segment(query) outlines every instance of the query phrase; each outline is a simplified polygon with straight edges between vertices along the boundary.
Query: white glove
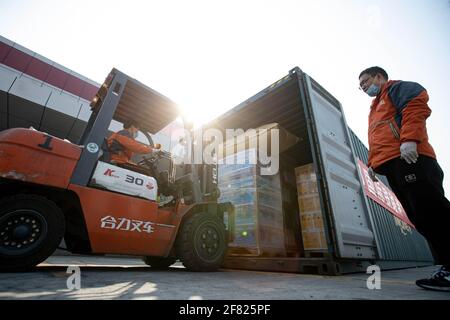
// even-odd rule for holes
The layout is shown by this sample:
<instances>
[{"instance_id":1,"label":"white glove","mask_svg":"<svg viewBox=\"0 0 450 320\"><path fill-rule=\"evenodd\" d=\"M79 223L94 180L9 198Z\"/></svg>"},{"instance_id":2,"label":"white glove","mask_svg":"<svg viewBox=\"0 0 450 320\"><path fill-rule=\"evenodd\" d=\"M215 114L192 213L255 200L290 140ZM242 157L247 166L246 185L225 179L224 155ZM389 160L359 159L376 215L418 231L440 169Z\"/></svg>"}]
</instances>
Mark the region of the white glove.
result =
<instances>
[{"instance_id":1,"label":"white glove","mask_svg":"<svg viewBox=\"0 0 450 320\"><path fill-rule=\"evenodd\" d=\"M160 149L153 149L152 152L154 155L158 155L163 151Z\"/></svg>"},{"instance_id":2,"label":"white glove","mask_svg":"<svg viewBox=\"0 0 450 320\"><path fill-rule=\"evenodd\" d=\"M370 167L369 166L368 171L369 176L373 182L378 182L378 178L376 176L374 171L372 167Z\"/></svg>"},{"instance_id":3,"label":"white glove","mask_svg":"<svg viewBox=\"0 0 450 320\"><path fill-rule=\"evenodd\" d=\"M400 151L401 155L400 158L405 160L408 164L415 163L416 163L418 157L417 148L417 143L413 141L409 141L402 143L400 147Z\"/></svg>"}]
</instances>

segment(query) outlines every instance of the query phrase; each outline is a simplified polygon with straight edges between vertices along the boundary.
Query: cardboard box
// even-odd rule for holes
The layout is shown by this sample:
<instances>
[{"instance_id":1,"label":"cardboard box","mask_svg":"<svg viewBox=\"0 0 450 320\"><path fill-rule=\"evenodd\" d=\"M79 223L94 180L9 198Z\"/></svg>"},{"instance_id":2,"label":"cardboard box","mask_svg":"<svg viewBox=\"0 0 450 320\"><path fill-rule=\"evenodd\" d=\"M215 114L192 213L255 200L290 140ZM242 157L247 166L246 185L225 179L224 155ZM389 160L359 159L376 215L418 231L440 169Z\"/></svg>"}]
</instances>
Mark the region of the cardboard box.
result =
<instances>
[{"instance_id":1,"label":"cardboard box","mask_svg":"<svg viewBox=\"0 0 450 320\"><path fill-rule=\"evenodd\" d=\"M314 227L323 230L324 228L323 217L321 212L319 212L313 215L314 224Z\"/></svg>"},{"instance_id":2,"label":"cardboard box","mask_svg":"<svg viewBox=\"0 0 450 320\"><path fill-rule=\"evenodd\" d=\"M302 195L298 196L298 200L300 213L301 215L305 213L319 211L321 211L320 199L318 194L311 194L309 195Z\"/></svg>"},{"instance_id":3,"label":"cardboard box","mask_svg":"<svg viewBox=\"0 0 450 320\"><path fill-rule=\"evenodd\" d=\"M317 179L315 172L314 167L312 163L306 165L295 168L296 181L298 182L307 181L316 181Z\"/></svg>"},{"instance_id":4,"label":"cardboard box","mask_svg":"<svg viewBox=\"0 0 450 320\"><path fill-rule=\"evenodd\" d=\"M327 245L325 237L324 231L315 231L311 232L303 232L302 234L303 240L304 250L325 250L327 249Z\"/></svg>"},{"instance_id":5,"label":"cardboard box","mask_svg":"<svg viewBox=\"0 0 450 320\"><path fill-rule=\"evenodd\" d=\"M298 195L304 195L318 193L318 190L317 181L297 181L297 191Z\"/></svg>"},{"instance_id":6,"label":"cardboard box","mask_svg":"<svg viewBox=\"0 0 450 320\"><path fill-rule=\"evenodd\" d=\"M323 219L316 174L315 173L313 164L311 163L306 165L295 168L295 172L297 188L300 217L301 228L304 250L326 250L327 248Z\"/></svg>"},{"instance_id":7,"label":"cardboard box","mask_svg":"<svg viewBox=\"0 0 450 320\"><path fill-rule=\"evenodd\" d=\"M302 231L310 231L310 230L315 228L314 225L314 215L312 214L302 214L301 216L300 214L301 222L301 227Z\"/></svg>"},{"instance_id":8,"label":"cardboard box","mask_svg":"<svg viewBox=\"0 0 450 320\"><path fill-rule=\"evenodd\" d=\"M319 210L318 212L306 213L304 213L300 215L301 221L301 225L302 231L304 231L323 230L324 227L322 214Z\"/></svg>"},{"instance_id":9,"label":"cardboard box","mask_svg":"<svg viewBox=\"0 0 450 320\"><path fill-rule=\"evenodd\" d=\"M219 145L219 148L222 148L223 152L222 157L225 158L228 156L233 156L237 151L255 148L259 145L258 141L262 132L266 132L267 136L267 141L269 141L269 137L271 134L271 130L278 130L279 138L279 148L278 152L281 153L292 147L301 140L296 136L285 129L277 123L271 123L259 127L254 130L250 130L243 134L232 138ZM266 147L268 147L268 152L271 153L270 144ZM217 160L221 160L220 158Z\"/></svg>"}]
</instances>

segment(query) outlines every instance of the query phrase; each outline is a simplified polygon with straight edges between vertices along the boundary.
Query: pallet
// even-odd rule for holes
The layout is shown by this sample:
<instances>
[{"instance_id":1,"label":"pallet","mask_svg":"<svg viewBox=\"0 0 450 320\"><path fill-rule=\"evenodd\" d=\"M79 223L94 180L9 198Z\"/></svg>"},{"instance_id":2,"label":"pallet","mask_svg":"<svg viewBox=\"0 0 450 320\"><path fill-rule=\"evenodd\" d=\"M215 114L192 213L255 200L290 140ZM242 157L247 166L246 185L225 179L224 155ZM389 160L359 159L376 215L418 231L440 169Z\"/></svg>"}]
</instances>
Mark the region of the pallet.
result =
<instances>
[{"instance_id":1,"label":"pallet","mask_svg":"<svg viewBox=\"0 0 450 320\"><path fill-rule=\"evenodd\" d=\"M330 258L330 256L329 252L321 251L305 251L304 254L305 258Z\"/></svg>"},{"instance_id":2,"label":"pallet","mask_svg":"<svg viewBox=\"0 0 450 320\"><path fill-rule=\"evenodd\" d=\"M223 268L261 271L284 272L325 275L340 275L339 266L336 262L326 258L275 258L253 257L233 257L227 256L224 263Z\"/></svg>"}]
</instances>

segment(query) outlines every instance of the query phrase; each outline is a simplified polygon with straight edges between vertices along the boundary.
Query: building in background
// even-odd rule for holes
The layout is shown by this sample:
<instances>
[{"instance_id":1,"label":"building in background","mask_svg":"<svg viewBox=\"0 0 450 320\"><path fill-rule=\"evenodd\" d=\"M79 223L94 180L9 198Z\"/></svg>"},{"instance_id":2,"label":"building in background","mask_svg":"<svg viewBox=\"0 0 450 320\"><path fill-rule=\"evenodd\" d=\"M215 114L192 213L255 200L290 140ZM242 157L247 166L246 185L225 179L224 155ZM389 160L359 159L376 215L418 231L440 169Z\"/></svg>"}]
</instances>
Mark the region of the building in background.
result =
<instances>
[{"instance_id":1,"label":"building in background","mask_svg":"<svg viewBox=\"0 0 450 320\"><path fill-rule=\"evenodd\" d=\"M43 131L55 136L77 143L79 140L91 113L89 103L97 91L100 85L93 81L5 38L0 36L0 129L19 127L27 128L31 126L38 130Z\"/></svg>"}]
</instances>

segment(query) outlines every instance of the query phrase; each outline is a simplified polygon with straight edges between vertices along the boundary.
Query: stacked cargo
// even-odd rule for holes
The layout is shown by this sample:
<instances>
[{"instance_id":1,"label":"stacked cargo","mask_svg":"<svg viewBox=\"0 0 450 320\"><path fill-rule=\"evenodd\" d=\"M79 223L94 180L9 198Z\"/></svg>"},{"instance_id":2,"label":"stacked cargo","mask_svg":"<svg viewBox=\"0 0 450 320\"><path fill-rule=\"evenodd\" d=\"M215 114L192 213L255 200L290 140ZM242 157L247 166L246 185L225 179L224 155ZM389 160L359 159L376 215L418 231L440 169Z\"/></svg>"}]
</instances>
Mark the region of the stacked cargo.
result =
<instances>
[{"instance_id":1,"label":"stacked cargo","mask_svg":"<svg viewBox=\"0 0 450 320\"><path fill-rule=\"evenodd\" d=\"M280 178L278 174L274 175L260 175L260 167L256 162L256 149L247 149L228 156L223 162L230 163L231 158L235 162L244 164L226 164L219 165L219 188L221 192L220 202L231 202L235 207L234 224L234 240L230 247L232 252L266 256L285 255L284 241L283 220Z\"/></svg>"},{"instance_id":2,"label":"stacked cargo","mask_svg":"<svg viewBox=\"0 0 450 320\"><path fill-rule=\"evenodd\" d=\"M295 168L295 170L300 214L300 220L302 231L303 245L305 251L314 251L327 250L327 245L323 221L323 214L321 208L317 179L314 169L313 164L309 164Z\"/></svg>"},{"instance_id":3,"label":"stacked cargo","mask_svg":"<svg viewBox=\"0 0 450 320\"><path fill-rule=\"evenodd\" d=\"M327 274L332 275L354 272L366 272L368 266L375 264L384 269L432 265L433 259L425 239L415 230L405 235L396 224L393 215L381 205L367 198L364 192L364 181L358 171L357 158L367 162L367 147L348 129L342 104L319 84L298 68L294 68L284 77L270 85L213 121L210 126L218 128L224 133L231 128L249 129L273 121L300 139L297 143L284 152L280 150L280 175L282 184L283 208L285 227L286 257L264 258L234 254L226 256L225 267L243 269ZM315 174L311 166L297 169L294 177L295 168L314 162Z\"/></svg>"}]
</instances>

